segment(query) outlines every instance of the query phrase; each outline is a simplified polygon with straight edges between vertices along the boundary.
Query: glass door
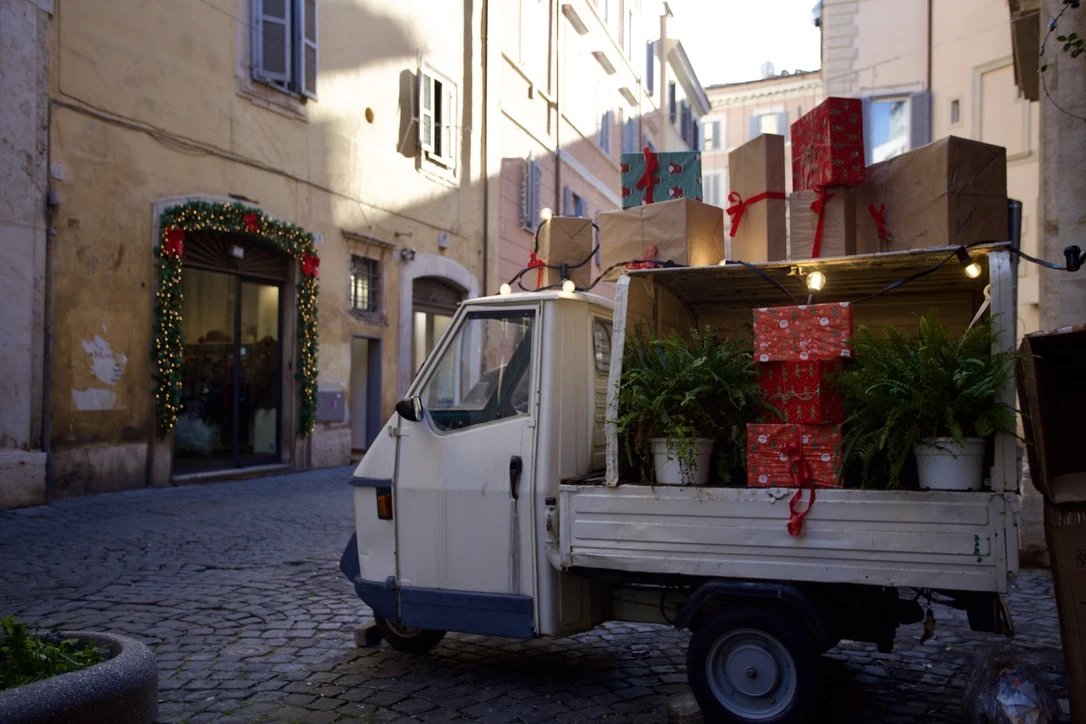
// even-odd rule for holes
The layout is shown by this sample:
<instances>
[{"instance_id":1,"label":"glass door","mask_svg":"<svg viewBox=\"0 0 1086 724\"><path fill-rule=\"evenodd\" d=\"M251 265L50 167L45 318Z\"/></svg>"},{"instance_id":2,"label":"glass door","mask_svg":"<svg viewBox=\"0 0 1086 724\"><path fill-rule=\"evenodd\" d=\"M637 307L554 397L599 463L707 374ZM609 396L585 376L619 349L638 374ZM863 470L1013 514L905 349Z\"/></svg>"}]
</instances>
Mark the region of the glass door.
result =
<instances>
[{"instance_id":1,"label":"glass door","mask_svg":"<svg viewBox=\"0 0 1086 724\"><path fill-rule=\"evenodd\" d=\"M184 274L182 322L185 338L182 386L182 410L174 431L174 469L179 474L278 462L280 446L279 423L281 411L280 286L246 280L234 275L187 267Z\"/></svg>"}]
</instances>

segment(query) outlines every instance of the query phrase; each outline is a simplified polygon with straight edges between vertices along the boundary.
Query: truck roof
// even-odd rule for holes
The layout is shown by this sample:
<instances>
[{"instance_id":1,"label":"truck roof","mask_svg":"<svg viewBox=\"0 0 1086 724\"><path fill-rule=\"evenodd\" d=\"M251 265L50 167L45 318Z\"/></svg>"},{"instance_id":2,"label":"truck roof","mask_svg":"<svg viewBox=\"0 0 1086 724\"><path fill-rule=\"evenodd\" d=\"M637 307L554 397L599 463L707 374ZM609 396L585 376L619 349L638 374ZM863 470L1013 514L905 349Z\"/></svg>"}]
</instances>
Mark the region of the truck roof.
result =
<instances>
[{"instance_id":1,"label":"truck roof","mask_svg":"<svg viewBox=\"0 0 1086 724\"><path fill-rule=\"evenodd\" d=\"M465 300L464 304L481 302L494 303L523 303L527 301L554 300L559 299L581 301L601 306L613 311L614 304L611 300L592 293L584 292L567 293L560 290L541 290L539 291L517 292L507 295L493 295Z\"/></svg>"}]
</instances>

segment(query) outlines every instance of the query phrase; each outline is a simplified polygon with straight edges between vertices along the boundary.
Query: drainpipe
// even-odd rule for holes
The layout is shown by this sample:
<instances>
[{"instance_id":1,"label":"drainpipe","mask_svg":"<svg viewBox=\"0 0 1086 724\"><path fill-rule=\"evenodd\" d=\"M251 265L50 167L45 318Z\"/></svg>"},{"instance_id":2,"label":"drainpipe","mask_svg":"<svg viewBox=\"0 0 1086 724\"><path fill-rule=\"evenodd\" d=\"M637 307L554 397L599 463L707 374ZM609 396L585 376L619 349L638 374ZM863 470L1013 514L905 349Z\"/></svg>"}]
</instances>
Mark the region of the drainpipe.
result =
<instances>
[{"instance_id":1,"label":"drainpipe","mask_svg":"<svg viewBox=\"0 0 1086 724\"><path fill-rule=\"evenodd\" d=\"M488 33L489 25L489 5L488 0L481 0L482 12L481 16L482 28L482 126L481 157L483 197L483 205L482 292L483 297L490 294L489 281L489 190L488 145L489 126L487 122L489 81L488 70L489 37Z\"/></svg>"},{"instance_id":2,"label":"drainpipe","mask_svg":"<svg viewBox=\"0 0 1086 724\"><path fill-rule=\"evenodd\" d=\"M53 309L52 299L55 228L52 223L52 212L46 214L46 241L44 295L44 314L42 400L42 450L45 454L45 498L47 504L53 502L53 466L51 446L52 353ZM47 103L47 138L46 149L47 195L51 185L49 175L51 167L51 103Z\"/></svg>"},{"instance_id":3,"label":"drainpipe","mask_svg":"<svg viewBox=\"0 0 1086 724\"><path fill-rule=\"evenodd\" d=\"M552 208L554 216L561 215L564 211L561 207L562 194L561 181L561 169L562 155L560 141L560 132L562 124L562 93L561 89L564 72L563 61L558 40L560 24L560 3L553 3L552 20L554 32L548 34L553 38L555 53L554 51L556 73L555 74L556 81L553 85L554 105L556 114L555 131L555 202Z\"/></svg>"}]
</instances>

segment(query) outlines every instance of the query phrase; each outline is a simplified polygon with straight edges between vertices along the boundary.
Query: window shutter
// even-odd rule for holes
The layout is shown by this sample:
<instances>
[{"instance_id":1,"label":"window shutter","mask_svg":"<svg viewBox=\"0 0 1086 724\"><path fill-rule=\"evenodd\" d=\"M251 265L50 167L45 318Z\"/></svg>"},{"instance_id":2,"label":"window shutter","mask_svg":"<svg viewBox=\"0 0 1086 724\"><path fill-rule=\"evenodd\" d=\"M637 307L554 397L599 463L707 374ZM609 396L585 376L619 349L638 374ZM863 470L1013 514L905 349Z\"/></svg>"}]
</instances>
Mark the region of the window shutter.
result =
<instances>
[{"instance_id":1,"label":"window shutter","mask_svg":"<svg viewBox=\"0 0 1086 724\"><path fill-rule=\"evenodd\" d=\"M540 222L539 215L542 209L542 177L543 171L541 165L537 162L533 161L531 170L532 176L532 190L533 196L532 203L533 209L532 224L531 228L534 230Z\"/></svg>"},{"instance_id":2,"label":"window shutter","mask_svg":"<svg viewBox=\"0 0 1086 724\"><path fill-rule=\"evenodd\" d=\"M291 51L292 39L289 0L253 0L252 46L254 75L260 79L285 83L289 82L291 63Z\"/></svg>"},{"instance_id":3,"label":"window shutter","mask_svg":"<svg viewBox=\"0 0 1086 724\"><path fill-rule=\"evenodd\" d=\"M777 113L778 119L778 129L781 135L783 135L787 142L790 138L788 119L788 111L782 111Z\"/></svg>"},{"instance_id":4,"label":"window shutter","mask_svg":"<svg viewBox=\"0 0 1086 724\"><path fill-rule=\"evenodd\" d=\"M758 136L761 130L760 117L758 114L751 116L749 123L749 140L752 140Z\"/></svg>"},{"instance_id":5,"label":"window shutter","mask_svg":"<svg viewBox=\"0 0 1086 724\"><path fill-rule=\"evenodd\" d=\"M712 149L719 150L722 146L721 131L722 133L722 126L721 121L717 120L712 122L712 133L713 137L712 144Z\"/></svg>"},{"instance_id":6,"label":"window shutter","mask_svg":"<svg viewBox=\"0 0 1086 724\"><path fill-rule=\"evenodd\" d=\"M572 192L571 188L568 185L563 187L563 207L562 216L575 216L573 207Z\"/></svg>"},{"instance_id":7,"label":"window shutter","mask_svg":"<svg viewBox=\"0 0 1086 724\"><path fill-rule=\"evenodd\" d=\"M872 133L872 103L869 97L862 98L862 120L865 151L865 165L871 165L873 156Z\"/></svg>"},{"instance_id":8,"label":"window shutter","mask_svg":"<svg viewBox=\"0 0 1086 724\"><path fill-rule=\"evenodd\" d=\"M298 62L299 68L297 77L300 93L309 98L316 99L316 84L318 68L318 29L317 0L301 0L297 3L299 15L298 30L299 41L297 45L298 51Z\"/></svg>"},{"instance_id":9,"label":"window shutter","mask_svg":"<svg viewBox=\"0 0 1086 724\"><path fill-rule=\"evenodd\" d=\"M646 65L645 85L650 96L654 96L655 46L655 42L648 42L646 54L647 58Z\"/></svg>"},{"instance_id":10,"label":"window shutter","mask_svg":"<svg viewBox=\"0 0 1086 724\"><path fill-rule=\"evenodd\" d=\"M535 196L536 162L530 159L526 163L522 186L522 226L533 232L538 221L538 213L539 209L535 208Z\"/></svg>"},{"instance_id":11,"label":"window shutter","mask_svg":"<svg viewBox=\"0 0 1086 724\"><path fill-rule=\"evenodd\" d=\"M419 106L420 110L419 121L419 146L424 152L431 153L435 152L435 131L434 100L435 87L434 78L421 68L419 74Z\"/></svg>"},{"instance_id":12,"label":"window shutter","mask_svg":"<svg viewBox=\"0 0 1086 724\"><path fill-rule=\"evenodd\" d=\"M910 94L910 148L915 149L931 143L931 95L928 90Z\"/></svg>"},{"instance_id":13,"label":"window shutter","mask_svg":"<svg viewBox=\"0 0 1086 724\"><path fill-rule=\"evenodd\" d=\"M441 127L441 156L451 169L455 166L457 140L457 100L457 87L450 83L441 83L441 90L443 95L440 121Z\"/></svg>"}]
</instances>

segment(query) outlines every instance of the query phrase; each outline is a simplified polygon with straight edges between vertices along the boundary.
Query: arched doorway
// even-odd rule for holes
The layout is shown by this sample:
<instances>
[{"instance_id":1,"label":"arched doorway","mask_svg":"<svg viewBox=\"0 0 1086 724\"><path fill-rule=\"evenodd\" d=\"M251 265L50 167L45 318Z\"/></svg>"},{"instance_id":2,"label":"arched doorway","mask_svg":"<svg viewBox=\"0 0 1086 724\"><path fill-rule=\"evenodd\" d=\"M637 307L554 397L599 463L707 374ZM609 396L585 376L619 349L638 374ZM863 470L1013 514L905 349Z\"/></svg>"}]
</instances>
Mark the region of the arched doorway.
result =
<instances>
[{"instance_id":1,"label":"arched doorway","mask_svg":"<svg viewBox=\"0 0 1086 724\"><path fill-rule=\"evenodd\" d=\"M173 473L181 474L280 462L283 407L283 324L284 288L290 277L293 261L287 253L249 234L196 230L186 235L183 262L181 322L184 336L180 411L173 433Z\"/></svg>"},{"instance_id":2,"label":"arched doorway","mask_svg":"<svg viewBox=\"0 0 1086 724\"><path fill-rule=\"evenodd\" d=\"M427 276L414 279L412 289L412 375L416 374L442 334L448 326L460 302L465 299L466 291L448 279Z\"/></svg>"}]
</instances>

